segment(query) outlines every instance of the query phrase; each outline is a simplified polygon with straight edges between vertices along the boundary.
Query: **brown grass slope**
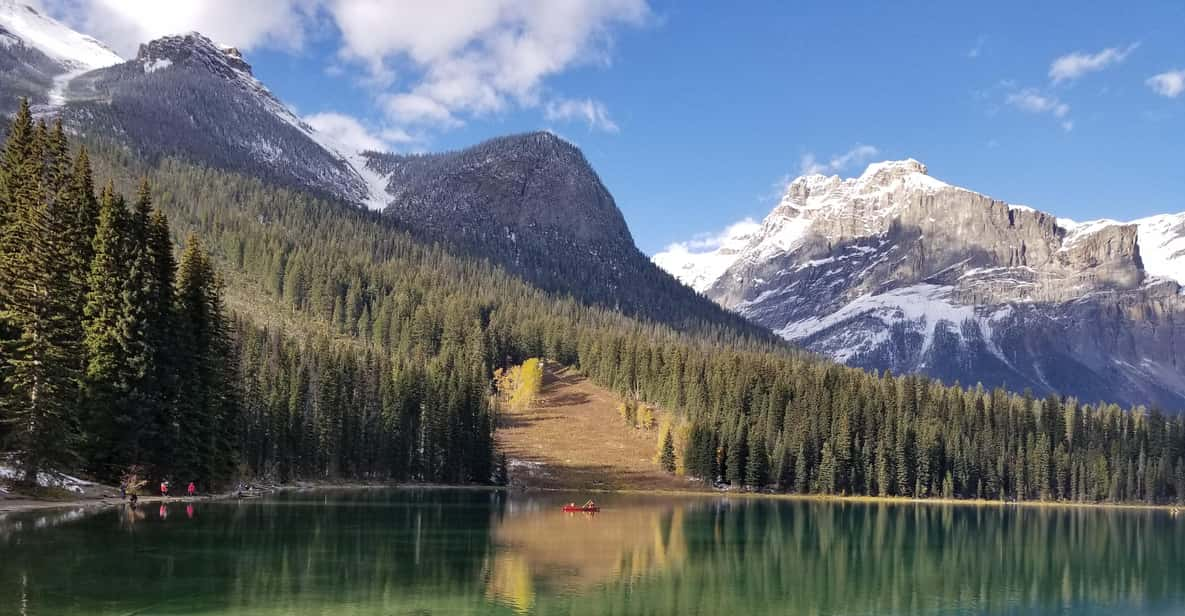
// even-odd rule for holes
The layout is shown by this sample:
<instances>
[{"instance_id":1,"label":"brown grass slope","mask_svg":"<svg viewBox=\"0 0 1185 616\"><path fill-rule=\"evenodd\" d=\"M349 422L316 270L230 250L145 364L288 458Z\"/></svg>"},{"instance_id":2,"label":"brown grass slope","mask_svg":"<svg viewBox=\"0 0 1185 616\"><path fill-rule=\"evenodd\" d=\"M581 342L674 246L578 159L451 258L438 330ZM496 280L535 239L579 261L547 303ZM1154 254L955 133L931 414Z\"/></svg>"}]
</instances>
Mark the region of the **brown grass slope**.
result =
<instances>
[{"instance_id":1,"label":"brown grass slope","mask_svg":"<svg viewBox=\"0 0 1185 616\"><path fill-rule=\"evenodd\" d=\"M701 484L663 472L654 459L659 435L657 430L639 430L626 426L617 412L618 399L613 393L594 384L574 370L550 363L545 367L542 391L536 403L524 411L503 411L497 431L497 443L510 462L511 486L532 488L592 490L702 490Z\"/></svg>"}]
</instances>

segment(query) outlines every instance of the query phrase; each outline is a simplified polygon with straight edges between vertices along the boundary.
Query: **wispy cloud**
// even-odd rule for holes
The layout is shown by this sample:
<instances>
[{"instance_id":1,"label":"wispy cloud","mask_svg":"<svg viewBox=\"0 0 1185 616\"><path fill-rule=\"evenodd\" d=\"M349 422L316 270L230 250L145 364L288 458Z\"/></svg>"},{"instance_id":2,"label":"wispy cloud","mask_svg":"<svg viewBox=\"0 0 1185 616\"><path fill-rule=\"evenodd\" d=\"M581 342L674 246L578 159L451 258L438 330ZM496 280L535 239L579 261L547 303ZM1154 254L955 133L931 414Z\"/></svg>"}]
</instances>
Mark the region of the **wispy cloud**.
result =
<instances>
[{"instance_id":1,"label":"wispy cloud","mask_svg":"<svg viewBox=\"0 0 1185 616\"><path fill-rule=\"evenodd\" d=\"M1047 114L1059 120L1059 124L1067 133L1073 129L1073 121L1069 118L1070 106L1054 96L1045 94L1034 88L1026 88L1009 93L1005 98L1005 103L1027 113L1038 114Z\"/></svg>"},{"instance_id":2,"label":"wispy cloud","mask_svg":"<svg viewBox=\"0 0 1185 616\"><path fill-rule=\"evenodd\" d=\"M976 40L973 46L964 54L971 59L975 59L981 56L983 52L987 37L981 35Z\"/></svg>"},{"instance_id":3,"label":"wispy cloud","mask_svg":"<svg viewBox=\"0 0 1185 616\"><path fill-rule=\"evenodd\" d=\"M349 115L335 112L323 112L302 117L303 121L335 145L345 154L367 151L377 151L382 152L395 150L400 146L415 143L419 140L400 128L388 128L375 131L370 129L359 120Z\"/></svg>"},{"instance_id":4,"label":"wispy cloud","mask_svg":"<svg viewBox=\"0 0 1185 616\"><path fill-rule=\"evenodd\" d=\"M1060 101L1057 97L1044 95L1034 88L1028 88L1008 94L1005 99L1007 103L1024 111L1032 113L1050 113L1059 118L1066 116L1070 110L1069 105Z\"/></svg>"},{"instance_id":5,"label":"wispy cloud","mask_svg":"<svg viewBox=\"0 0 1185 616\"><path fill-rule=\"evenodd\" d=\"M1157 74L1147 79L1146 84L1156 93L1162 96L1170 98L1175 98L1185 92L1185 69L1179 69L1177 70L1172 70Z\"/></svg>"},{"instance_id":6,"label":"wispy cloud","mask_svg":"<svg viewBox=\"0 0 1185 616\"><path fill-rule=\"evenodd\" d=\"M664 248L664 252L677 254L711 252L719 248L731 240L738 241L751 235L760 229L761 223L749 217L743 219L728 226L722 230L714 232L706 232L697 234L689 240L669 244Z\"/></svg>"},{"instance_id":7,"label":"wispy cloud","mask_svg":"<svg viewBox=\"0 0 1185 616\"><path fill-rule=\"evenodd\" d=\"M833 156L825 161L819 160L814 153L807 153L802 156L799 171L800 175L823 174L833 174L846 169L853 165L860 164L879 154L877 148L870 145L858 144L851 149L841 154Z\"/></svg>"},{"instance_id":8,"label":"wispy cloud","mask_svg":"<svg viewBox=\"0 0 1185 616\"><path fill-rule=\"evenodd\" d=\"M611 133L619 132L619 126L612 120L606 107L602 102L590 99L558 99L547 102L544 110L545 118L550 121L571 121L576 120L585 122L591 130L595 129Z\"/></svg>"},{"instance_id":9,"label":"wispy cloud","mask_svg":"<svg viewBox=\"0 0 1185 616\"><path fill-rule=\"evenodd\" d=\"M1051 63L1048 75L1054 84L1076 79L1088 73L1100 71L1112 65L1123 62L1128 56L1132 52L1140 46L1139 41L1123 47L1110 47L1093 54L1079 51L1064 55L1057 58Z\"/></svg>"}]
</instances>

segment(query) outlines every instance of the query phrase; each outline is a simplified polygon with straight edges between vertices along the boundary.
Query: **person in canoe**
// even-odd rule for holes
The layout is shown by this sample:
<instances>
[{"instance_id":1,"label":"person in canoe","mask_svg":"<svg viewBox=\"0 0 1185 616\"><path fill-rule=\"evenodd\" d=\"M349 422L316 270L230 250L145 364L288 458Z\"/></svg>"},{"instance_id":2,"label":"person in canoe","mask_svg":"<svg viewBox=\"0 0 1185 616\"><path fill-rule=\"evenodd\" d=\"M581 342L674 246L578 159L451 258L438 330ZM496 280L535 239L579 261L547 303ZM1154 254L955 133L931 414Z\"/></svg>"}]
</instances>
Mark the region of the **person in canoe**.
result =
<instances>
[{"instance_id":1,"label":"person in canoe","mask_svg":"<svg viewBox=\"0 0 1185 616\"><path fill-rule=\"evenodd\" d=\"M586 510L596 509L597 505L593 499L590 499L581 507Z\"/></svg>"}]
</instances>

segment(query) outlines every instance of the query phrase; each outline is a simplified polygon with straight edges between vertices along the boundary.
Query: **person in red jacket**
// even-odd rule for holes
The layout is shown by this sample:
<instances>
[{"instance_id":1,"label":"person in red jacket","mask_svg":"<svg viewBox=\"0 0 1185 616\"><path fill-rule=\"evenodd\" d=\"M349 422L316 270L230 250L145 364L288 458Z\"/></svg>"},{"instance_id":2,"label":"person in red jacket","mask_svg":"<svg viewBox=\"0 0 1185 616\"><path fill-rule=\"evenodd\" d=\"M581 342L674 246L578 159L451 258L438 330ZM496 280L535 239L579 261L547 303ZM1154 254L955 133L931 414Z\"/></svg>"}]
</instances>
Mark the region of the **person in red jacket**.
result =
<instances>
[{"instance_id":1,"label":"person in red jacket","mask_svg":"<svg viewBox=\"0 0 1185 616\"><path fill-rule=\"evenodd\" d=\"M162 480L160 487L161 497L168 497L169 485L167 480Z\"/></svg>"},{"instance_id":2,"label":"person in red jacket","mask_svg":"<svg viewBox=\"0 0 1185 616\"><path fill-rule=\"evenodd\" d=\"M189 497L194 497L196 494L196 488L195 483L192 481L188 484L187 491Z\"/></svg>"}]
</instances>

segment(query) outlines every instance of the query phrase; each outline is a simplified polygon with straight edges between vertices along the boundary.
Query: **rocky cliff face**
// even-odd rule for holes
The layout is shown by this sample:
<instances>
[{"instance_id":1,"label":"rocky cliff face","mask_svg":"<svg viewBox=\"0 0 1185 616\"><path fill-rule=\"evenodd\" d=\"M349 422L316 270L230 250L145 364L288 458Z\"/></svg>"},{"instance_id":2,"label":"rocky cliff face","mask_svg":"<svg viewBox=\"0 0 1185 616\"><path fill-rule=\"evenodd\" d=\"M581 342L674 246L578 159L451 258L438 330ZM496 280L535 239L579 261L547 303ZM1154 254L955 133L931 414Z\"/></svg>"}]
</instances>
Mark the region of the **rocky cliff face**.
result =
<instances>
[{"instance_id":1,"label":"rocky cliff face","mask_svg":"<svg viewBox=\"0 0 1185 616\"><path fill-rule=\"evenodd\" d=\"M1129 224L1107 221L1078 224L1027 207L1011 205L931 178L923 164L910 160L874 164L858 178L807 176L793 181L780 202L721 274L700 286L709 297L811 350L855 366L899 372L921 372L952 381L1074 395L1090 400L1153 404L1170 409L1185 409L1185 296L1178 285L1185 253L1185 216L1156 218ZM690 276L664 254L654 259L685 279ZM1146 267L1141 246L1156 244L1152 268Z\"/></svg>"}]
</instances>

